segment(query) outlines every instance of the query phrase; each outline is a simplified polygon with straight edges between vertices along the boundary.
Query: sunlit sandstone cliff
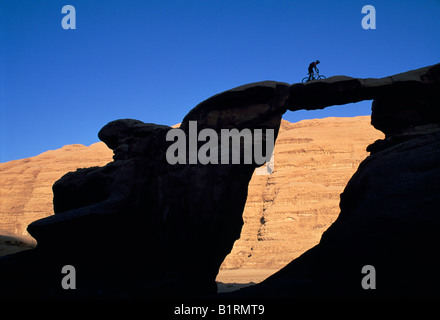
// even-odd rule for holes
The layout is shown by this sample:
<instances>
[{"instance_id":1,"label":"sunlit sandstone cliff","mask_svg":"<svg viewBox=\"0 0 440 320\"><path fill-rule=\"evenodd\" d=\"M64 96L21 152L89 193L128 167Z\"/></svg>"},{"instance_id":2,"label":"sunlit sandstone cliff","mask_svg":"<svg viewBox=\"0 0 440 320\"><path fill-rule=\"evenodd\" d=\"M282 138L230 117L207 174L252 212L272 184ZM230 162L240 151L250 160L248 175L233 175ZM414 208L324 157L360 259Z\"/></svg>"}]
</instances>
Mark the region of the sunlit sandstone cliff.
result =
<instances>
[{"instance_id":1,"label":"sunlit sandstone cliff","mask_svg":"<svg viewBox=\"0 0 440 320\"><path fill-rule=\"evenodd\" d=\"M359 164L367 155L366 146L383 137L382 133L371 126L369 116L349 118L330 118L315 120L306 120L296 123L282 122L281 128L275 147L275 171L270 175L254 175L249 185L249 192L243 216L245 221L240 238L235 244L234 248L223 264L222 268L280 268L305 251L318 243L322 234L337 217L339 210L339 197L349 179L357 169Z\"/></svg>"},{"instance_id":2,"label":"sunlit sandstone cliff","mask_svg":"<svg viewBox=\"0 0 440 320\"><path fill-rule=\"evenodd\" d=\"M303 121L293 123L283 120L275 148L275 171L270 175L253 175L249 187L248 196L243 216L245 222L240 238L222 265L223 269L250 268L280 268L305 251L317 244L322 234L337 217L339 210L339 196L348 180L356 170L359 164L367 155L365 147L384 135L372 127L368 116L350 118L329 118ZM52 185L67 172L82 168L104 165L112 160L112 151L100 141L88 147L81 145L69 145L57 150L48 151L34 157L0 164L0 228L21 235L27 235L26 227L30 222L53 214L52 194Z\"/></svg>"},{"instance_id":3,"label":"sunlit sandstone cliff","mask_svg":"<svg viewBox=\"0 0 440 320\"><path fill-rule=\"evenodd\" d=\"M68 145L56 150L51 150L34 157L12 161L5 163L0 163L0 229L20 235L28 235L26 229L28 224L34 221L53 214L53 207L52 202L53 196L52 185L65 174L70 171L74 171L79 168L84 168L104 165L112 160L112 151L100 142L87 147L79 144L72 145Z\"/></svg>"}]
</instances>

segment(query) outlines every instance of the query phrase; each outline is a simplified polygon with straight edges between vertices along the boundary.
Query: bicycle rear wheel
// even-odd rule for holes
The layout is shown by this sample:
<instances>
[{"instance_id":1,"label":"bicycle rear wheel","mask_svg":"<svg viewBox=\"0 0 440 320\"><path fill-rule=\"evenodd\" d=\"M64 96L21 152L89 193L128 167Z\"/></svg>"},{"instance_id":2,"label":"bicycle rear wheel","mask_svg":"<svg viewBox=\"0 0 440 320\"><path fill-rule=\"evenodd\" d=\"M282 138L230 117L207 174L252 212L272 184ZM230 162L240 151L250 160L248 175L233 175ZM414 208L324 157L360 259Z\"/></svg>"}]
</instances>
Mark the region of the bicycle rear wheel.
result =
<instances>
[{"instance_id":1,"label":"bicycle rear wheel","mask_svg":"<svg viewBox=\"0 0 440 320\"><path fill-rule=\"evenodd\" d=\"M309 77L304 77L301 82L304 83L308 82Z\"/></svg>"}]
</instances>

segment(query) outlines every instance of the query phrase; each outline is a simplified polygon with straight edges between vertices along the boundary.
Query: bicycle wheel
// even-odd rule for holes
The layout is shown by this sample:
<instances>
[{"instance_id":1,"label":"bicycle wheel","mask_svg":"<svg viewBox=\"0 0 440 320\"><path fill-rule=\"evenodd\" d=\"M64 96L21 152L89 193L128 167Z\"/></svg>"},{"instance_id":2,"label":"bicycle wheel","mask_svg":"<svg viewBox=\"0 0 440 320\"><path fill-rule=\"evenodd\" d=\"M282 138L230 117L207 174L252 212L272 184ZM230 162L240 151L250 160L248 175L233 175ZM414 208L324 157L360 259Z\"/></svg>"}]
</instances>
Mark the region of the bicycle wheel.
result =
<instances>
[{"instance_id":1,"label":"bicycle wheel","mask_svg":"<svg viewBox=\"0 0 440 320\"><path fill-rule=\"evenodd\" d=\"M326 79L326 77L322 75L320 75L316 78L319 80L320 79Z\"/></svg>"},{"instance_id":2,"label":"bicycle wheel","mask_svg":"<svg viewBox=\"0 0 440 320\"><path fill-rule=\"evenodd\" d=\"M301 82L304 83L308 82L309 77L304 77Z\"/></svg>"}]
</instances>

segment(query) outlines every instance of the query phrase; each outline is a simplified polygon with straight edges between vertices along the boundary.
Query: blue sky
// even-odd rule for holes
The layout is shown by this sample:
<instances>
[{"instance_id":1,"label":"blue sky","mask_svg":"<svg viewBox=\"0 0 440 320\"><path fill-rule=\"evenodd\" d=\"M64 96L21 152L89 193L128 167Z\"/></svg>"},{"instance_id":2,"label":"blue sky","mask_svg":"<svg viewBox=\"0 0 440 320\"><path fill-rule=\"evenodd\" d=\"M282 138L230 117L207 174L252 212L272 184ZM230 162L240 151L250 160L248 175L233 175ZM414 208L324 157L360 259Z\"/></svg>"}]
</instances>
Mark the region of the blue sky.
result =
<instances>
[{"instance_id":1,"label":"blue sky","mask_svg":"<svg viewBox=\"0 0 440 320\"><path fill-rule=\"evenodd\" d=\"M346 75L357 77L381 77L433 64L440 62L440 0L386 1L355 0L333 1L255 0L118 0L0 0L0 162L32 156L73 143L88 145L98 141L97 132L109 121L122 118L132 118L154 123L172 125L179 122L191 108L212 95L249 82L273 80L291 83L299 82L306 74L308 63L319 58L321 73L327 76ZM287 112L283 118L292 122L307 118L366 115L370 114L371 102L360 102L313 112ZM372 4L376 10L376 30L364 30L361 25L363 5ZM76 30L64 30L61 26L63 5L73 5L76 10Z\"/></svg>"}]
</instances>

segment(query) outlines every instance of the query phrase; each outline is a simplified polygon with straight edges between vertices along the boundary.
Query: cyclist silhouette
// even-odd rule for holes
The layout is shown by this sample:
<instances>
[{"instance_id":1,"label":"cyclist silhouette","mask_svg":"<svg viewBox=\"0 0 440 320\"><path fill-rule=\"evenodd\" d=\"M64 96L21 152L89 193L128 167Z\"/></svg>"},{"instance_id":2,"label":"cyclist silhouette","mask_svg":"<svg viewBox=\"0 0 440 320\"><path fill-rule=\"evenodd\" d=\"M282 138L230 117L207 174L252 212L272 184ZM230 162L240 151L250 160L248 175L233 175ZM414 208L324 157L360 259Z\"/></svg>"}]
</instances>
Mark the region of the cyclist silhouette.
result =
<instances>
[{"instance_id":1,"label":"cyclist silhouette","mask_svg":"<svg viewBox=\"0 0 440 320\"><path fill-rule=\"evenodd\" d=\"M319 62L321 61L317 60L314 62L310 63L309 67L308 68L308 72L309 76L308 80L309 82L312 78L314 79L313 75L314 71L314 70L318 73L319 71L317 67L317 64L321 63Z\"/></svg>"}]
</instances>

